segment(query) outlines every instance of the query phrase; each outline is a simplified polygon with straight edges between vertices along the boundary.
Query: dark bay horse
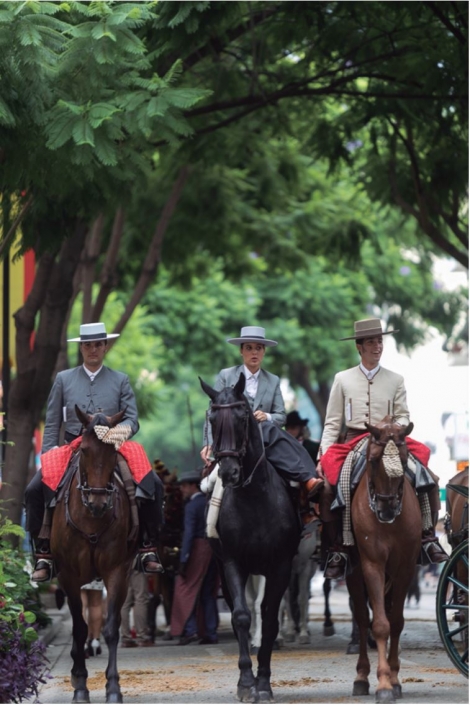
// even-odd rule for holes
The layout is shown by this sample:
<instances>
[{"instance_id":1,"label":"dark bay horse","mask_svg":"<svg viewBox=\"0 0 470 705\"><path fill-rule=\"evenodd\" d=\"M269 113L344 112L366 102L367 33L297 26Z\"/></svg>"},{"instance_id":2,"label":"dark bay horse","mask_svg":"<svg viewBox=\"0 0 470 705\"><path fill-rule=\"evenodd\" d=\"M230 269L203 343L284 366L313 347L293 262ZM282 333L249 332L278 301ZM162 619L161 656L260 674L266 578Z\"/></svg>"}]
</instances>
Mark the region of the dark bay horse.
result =
<instances>
[{"instance_id":1,"label":"dark bay horse","mask_svg":"<svg viewBox=\"0 0 470 705\"><path fill-rule=\"evenodd\" d=\"M243 702L273 702L273 693L270 685L272 648L279 629L278 615L280 603L289 582L292 563L300 538L300 519L288 487L275 470L267 463L260 428L243 393L245 388L245 377L242 372L235 387L216 391L200 379L203 390L212 400L210 418L213 431L213 454L219 465L219 475L225 489L221 505L217 528L220 539L224 576L229 593L233 627L239 643L239 663L240 675L237 688L237 698ZM257 679L253 673L249 646L250 612L246 604L245 587L249 574L266 576L266 587L261 609L262 619L262 641L257 655L258 663Z\"/></svg>"},{"instance_id":2,"label":"dark bay horse","mask_svg":"<svg viewBox=\"0 0 470 705\"><path fill-rule=\"evenodd\" d=\"M399 668L399 640L404 624L404 605L408 589L412 581L421 544L421 515L418 500L411 483L405 480L404 469L407 459L406 437L412 430L413 424L403 427L388 416L375 426L365 424L371 435L368 442L366 470L352 499L351 516L356 545L358 564L346 579L360 633L360 648L353 691L356 696L368 695L370 666L367 650L367 641L369 625L369 611L367 605L367 594L372 610L372 634L377 643L378 657L376 703L394 703L396 697L401 697L401 686L398 678ZM390 637L389 655L387 659L387 641Z\"/></svg>"},{"instance_id":3,"label":"dark bay horse","mask_svg":"<svg viewBox=\"0 0 470 705\"><path fill-rule=\"evenodd\" d=\"M124 411L110 417L100 414L93 416L85 414L76 406L76 413L84 428L81 445L73 462L72 473L59 496L52 523L51 538L51 549L56 563L58 580L66 594L73 622L73 640L71 654L73 661L71 682L74 689L73 703L90 703L84 649L87 633L87 625L83 618L79 587L100 576L106 586L108 598L107 617L103 632L109 654L106 672L106 703L122 703L117 664L117 651L120 622L120 612L127 593L128 577L136 549L136 540L128 541L131 527L129 500L124 487L115 480L114 473L117 466L117 452L114 445L99 440L97 433L117 425L123 419Z\"/></svg>"}]
</instances>

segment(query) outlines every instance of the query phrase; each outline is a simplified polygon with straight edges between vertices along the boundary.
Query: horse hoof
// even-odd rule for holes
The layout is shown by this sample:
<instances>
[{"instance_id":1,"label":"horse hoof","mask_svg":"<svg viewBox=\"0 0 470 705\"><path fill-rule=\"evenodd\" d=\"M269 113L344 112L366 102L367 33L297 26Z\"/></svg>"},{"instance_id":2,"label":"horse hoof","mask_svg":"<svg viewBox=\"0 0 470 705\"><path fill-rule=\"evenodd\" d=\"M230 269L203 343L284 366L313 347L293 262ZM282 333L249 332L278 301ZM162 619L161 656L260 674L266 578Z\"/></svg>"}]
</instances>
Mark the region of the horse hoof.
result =
<instances>
[{"instance_id":1,"label":"horse hoof","mask_svg":"<svg viewBox=\"0 0 470 705\"><path fill-rule=\"evenodd\" d=\"M258 702L261 703L273 703L275 702L273 693L271 689L267 690L269 691L262 690L264 691L258 691Z\"/></svg>"},{"instance_id":2,"label":"horse hoof","mask_svg":"<svg viewBox=\"0 0 470 705\"><path fill-rule=\"evenodd\" d=\"M307 635L303 635L299 637L299 644L310 644L310 637Z\"/></svg>"},{"instance_id":3,"label":"horse hoof","mask_svg":"<svg viewBox=\"0 0 470 705\"><path fill-rule=\"evenodd\" d=\"M326 636L333 636L335 633L335 629L333 625L331 626L324 626L323 629L323 635Z\"/></svg>"},{"instance_id":4,"label":"horse hoof","mask_svg":"<svg viewBox=\"0 0 470 705\"><path fill-rule=\"evenodd\" d=\"M121 693L116 693L115 692L107 694L106 701L106 703L123 703L123 698Z\"/></svg>"},{"instance_id":5,"label":"horse hoof","mask_svg":"<svg viewBox=\"0 0 470 705\"><path fill-rule=\"evenodd\" d=\"M74 696L72 702L73 703L90 703L89 692L86 688L81 690L75 690L74 692Z\"/></svg>"},{"instance_id":6,"label":"horse hoof","mask_svg":"<svg viewBox=\"0 0 470 705\"><path fill-rule=\"evenodd\" d=\"M289 643L290 643L295 641L295 633L286 633L284 637L285 641Z\"/></svg>"},{"instance_id":7,"label":"horse hoof","mask_svg":"<svg viewBox=\"0 0 470 705\"><path fill-rule=\"evenodd\" d=\"M395 697L395 698L399 699L402 698L402 688L401 684L398 683L393 685L393 693Z\"/></svg>"},{"instance_id":8,"label":"horse hoof","mask_svg":"<svg viewBox=\"0 0 470 705\"><path fill-rule=\"evenodd\" d=\"M363 680L359 681L355 681L353 687L353 691L352 695L355 696L365 696L369 695L369 683L366 681L361 681Z\"/></svg>"},{"instance_id":9,"label":"horse hoof","mask_svg":"<svg viewBox=\"0 0 470 705\"><path fill-rule=\"evenodd\" d=\"M348 645L346 650L346 654L350 655L353 654L359 654L359 644L357 644L350 642Z\"/></svg>"},{"instance_id":10,"label":"horse hoof","mask_svg":"<svg viewBox=\"0 0 470 705\"><path fill-rule=\"evenodd\" d=\"M375 702L378 703L394 703L396 702L393 689L390 689L383 688L376 691L376 695Z\"/></svg>"},{"instance_id":11,"label":"horse hoof","mask_svg":"<svg viewBox=\"0 0 470 705\"><path fill-rule=\"evenodd\" d=\"M238 686L237 691L237 698L240 702L247 703L256 703L258 696L255 686L247 687L242 686Z\"/></svg>"}]
</instances>

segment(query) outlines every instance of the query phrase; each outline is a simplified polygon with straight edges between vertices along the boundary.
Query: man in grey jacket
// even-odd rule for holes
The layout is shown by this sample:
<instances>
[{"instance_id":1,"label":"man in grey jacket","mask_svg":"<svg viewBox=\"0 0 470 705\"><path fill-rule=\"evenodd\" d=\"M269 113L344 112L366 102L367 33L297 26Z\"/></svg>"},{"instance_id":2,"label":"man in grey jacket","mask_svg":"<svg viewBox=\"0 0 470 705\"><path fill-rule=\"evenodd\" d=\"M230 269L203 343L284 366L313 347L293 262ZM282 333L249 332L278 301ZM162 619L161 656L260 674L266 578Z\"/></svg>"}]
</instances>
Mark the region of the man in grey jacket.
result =
<instances>
[{"instance_id":1,"label":"man in grey jacket","mask_svg":"<svg viewBox=\"0 0 470 705\"><path fill-rule=\"evenodd\" d=\"M315 495L323 485L323 480L318 478L314 464L306 450L291 436L280 429L286 422L286 415L279 377L260 368L267 348L277 346L277 341L266 339L264 327L248 326L242 328L240 337L230 338L226 342L240 346L240 353L243 359L243 364L221 370L214 385L215 390L221 390L226 387L234 387L243 372L246 378L245 395L256 419L260 424L267 458L278 472L289 481L303 482L310 496ZM210 426L206 423L204 445L200 455L207 466L210 462L212 437Z\"/></svg>"},{"instance_id":2,"label":"man in grey jacket","mask_svg":"<svg viewBox=\"0 0 470 705\"><path fill-rule=\"evenodd\" d=\"M136 400L127 375L104 366L103 362L108 348L108 339L117 338L119 334L107 334L104 324L100 322L81 325L79 338L72 338L67 342L79 342L84 364L58 373L48 399L42 449L44 453L61 444L63 432L63 441L68 444L81 434L81 424L75 413L75 405L79 406L84 413L93 415L98 412L111 416L123 410L125 414L119 426L128 439L135 434L139 428ZM148 550L142 550L144 556L142 563L145 572L159 572L161 568L156 555L156 544L159 526L162 520L163 486L155 472L149 472L140 484L138 495L139 523L141 527L141 544L145 544ZM30 532L36 551L37 562L31 578L39 583L51 578L50 546L47 539L38 540L44 513L44 501L52 499L42 481L42 474L39 470L26 489L25 500L27 521L26 528Z\"/></svg>"}]
</instances>

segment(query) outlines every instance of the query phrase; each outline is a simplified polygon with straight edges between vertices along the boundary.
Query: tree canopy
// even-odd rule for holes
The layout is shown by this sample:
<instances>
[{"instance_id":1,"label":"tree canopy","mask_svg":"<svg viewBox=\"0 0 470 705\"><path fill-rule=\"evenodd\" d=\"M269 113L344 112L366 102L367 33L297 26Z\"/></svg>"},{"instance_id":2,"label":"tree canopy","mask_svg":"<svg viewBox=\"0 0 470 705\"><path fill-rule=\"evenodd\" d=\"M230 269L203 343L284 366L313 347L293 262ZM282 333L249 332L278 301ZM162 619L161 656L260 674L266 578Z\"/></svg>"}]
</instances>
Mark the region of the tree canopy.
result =
<instances>
[{"instance_id":1,"label":"tree canopy","mask_svg":"<svg viewBox=\"0 0 470 705\"><path fill-rule=\"evenodd\" d=\"M21 229L21 249L33 248L38 260L33 290L15 317L17 336L16 374L9 401L9 474L15 506L20 506L29 440L42 411L56 369L67 365L66 333L75 300L81 300L83 322L110 315L116 332L123 332L133 316L154 316L152 331L160 335L165 322L156 295L168 300L167 327L184 355L190 340L202 342L198 324L209 331L211 313L220 329L214 339L216 353L224 358L222 326L242 325L249 311L272 324L290 358L274 357L275 365L291 378L310 386L321 409L334 368L344 362L340 356L326 359L327 336L334 341L345 322L374 310L390 321L399 316L407 345L414 345L430 323L449 334L463 300L433 293L429 272L432 255L444 253L467 266L467 4L463 2L268 2L5 2L0 5L0 191L2 199L1 257L8 251L13 234ZM160 382L172 379L163 335L156 349L145 341L161 366ZM155 294L162 266L169 289ZM184 292L207 301L188 308ZM193 357L200 365L203 349Z\"/></svg>"}]
</instances>

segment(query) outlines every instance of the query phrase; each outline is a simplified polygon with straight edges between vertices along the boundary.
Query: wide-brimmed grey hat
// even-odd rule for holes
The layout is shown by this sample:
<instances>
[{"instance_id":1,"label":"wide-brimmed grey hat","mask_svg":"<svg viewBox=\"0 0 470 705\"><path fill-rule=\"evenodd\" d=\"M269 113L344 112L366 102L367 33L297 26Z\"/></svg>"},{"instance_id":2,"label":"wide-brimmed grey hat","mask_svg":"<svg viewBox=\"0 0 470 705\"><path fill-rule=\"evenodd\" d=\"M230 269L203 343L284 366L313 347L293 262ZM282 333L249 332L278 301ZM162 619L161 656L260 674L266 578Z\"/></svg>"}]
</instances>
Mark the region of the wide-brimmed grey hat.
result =
<instances>
[{"instance_id":1,"label":"wide-brimmed grey hat","mask_svg":"<svg viewBox=\"0 0 470 705\"><path fill-rule=\"evenodd\" d=\"M270 340L265 338L265 329L257 326L247 326L241 328L241 332L240 337L227 339L227 342L235 345L239 345L245 343L260 343L269 347L278 345L277 341Z\"/></svg>"},{"instance_id":2,"label":"wide-brimmed grey hat","mask_svg":"<svg viewBox=\"0 0 470 705\"><path fill-rule=\"evenodd\" d=\"M194 483L199 485L201 481L202 477L202 472L197 470L193 471L189 471L177 479L178 484L187 483Z\"/></svg>"},{"instance_id":3,"label":"wide-brimmed grey hat","mask_svg":"<svg viewBox=\"0 0 470 705\"><path fill-rule=\"evenodd\" d=\"M342 340L354 340L374 337L391 334L399 332L398 330L383 331L380 319L376 318L371 318L369 319L364 319L354 322L354 334L355 335L339 339Z\"/></svg>"},{"instance_id":4,"label":"wide-brimmed grey hat","mask_svg":"<svg viewBox=\"0 0 470 705\"><path fill-rule=\"evenodd\" d=\"M95 322L97 323L82 324L80 327L80 337L71 339L66 342L88 342L113 339L114 338L119 337L120 334L107 334L104 322Z\"/></svg>"}]
</instances>

